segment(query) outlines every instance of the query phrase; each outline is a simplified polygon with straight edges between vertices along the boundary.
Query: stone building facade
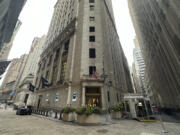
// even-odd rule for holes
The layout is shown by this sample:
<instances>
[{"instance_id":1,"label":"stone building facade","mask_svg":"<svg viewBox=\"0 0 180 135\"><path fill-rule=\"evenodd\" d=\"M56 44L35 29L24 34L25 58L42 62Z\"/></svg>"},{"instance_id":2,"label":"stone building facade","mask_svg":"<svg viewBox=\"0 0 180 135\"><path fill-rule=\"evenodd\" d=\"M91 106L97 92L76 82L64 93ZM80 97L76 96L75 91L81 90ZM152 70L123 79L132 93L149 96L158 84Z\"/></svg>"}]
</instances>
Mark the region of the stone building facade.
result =
<instances>
[{"instance_id":1,"label":"stone building facade","mask_svg":"<svg viewBox=\"0 0 180 135\"><path fill-rule=\"evenodd\" d=\"M24 80L24 78L28 76L30 74L34 75L35 76L37 72L38 68L38 61L39 63L41 53L42 53L45 46L44 46L46 38L45 34L44 36L43 36L40 38L37 37L35 38L34 39L31 46L28 56L24 70L21 78L20 82Z\"/></svg>"},{"instance_id":2,"label":"stone building facade","mask_svg":"<svg viewBox=\"0 0 180 135\"><path fill-rule=\"evenodd\" d=\"M16 85L19 81L19 76L21 75L25 65L27 59L27 55L23 55L19 58L16 58L12 60L5 76L1 85L1 89L5 89L6 84L10 83L11 82L16 81Z\"/></svg>"},{"instance_id":3,"label":"stone building facade","mask_svg":"<svg viewBox=\"0 0 180 135\"><path fill-rule=\"evenodd\" d=\"M28 74L21 82L16 90L16 96L14 98L14 104L18 106L21 105L25 105L29 106L30 104L30 106L34 105L34 99L35 97L33 92L29 90L29 86L30 82L32 84L34 79L34 75L30 74Z\"/></svg>"},{"instance_id":4,"label":"stone building facade","mask_svg":"<svg viewBox=\"0 0 180 135\"><path fill-rule=\"evenodd\" d=\"M128 65L118 37L115 25L114 20L111 2L110 0L58 0L54 8L54 12L47 36L46 44L47 48L42 53L35 83L36 89L35 95L36 93L35 107L40 108L61 109L66 106L69 105L76 107L95 104L104 110L109 107L121 103L124 93L133 92ZM42 85L41 77L45 78L52 86L43 88Z\"/></svg>"},{"instance_id":5,"label":"stone building facade","mask_svg":"<svg viewBox=\"0 0 180 135\"><path fill-rule=\"evenodd\" d=\"M141 93L140 89L139 80L137 74L136 67L135 69L135 65L136 64L132 63L132 76L134 84L135 92L136 93Z\"/></svg>"},{"instance_id":6,"label":"stone building facade","mask_svg":"<svg viewBox=\"0 0 180 135\"><path fill-rule=\"evenodd\" d=\"M27 55L23 55L19 58L16 58L12 60L7 71L7 72L4 77L1 85L1 89L2 91L6 91L6 94L10 95L8 94L12 92L12 91L16 91L17 86L18 87L22 73L24 69L25 64L27 59Z\"/></svg>"},{"instance_id":7,"label":"stone building facade","mask_svg":"<svg viewBox=\"0 0 180 135\"><path fill-rule=\"evenodd\" d=\"M145 61L147 74L145 75L145 79L148 86L148 90L153 91L153 97L151 97L151 101L154 101L154 104L167 109L180 109L180 78L180 18L179 14L180 10L180 1L176 0L143 0L139 1L135 0L128 0L130 13L132 18L136 33L140 46Z\"/></svg>"},{"instance_id":8,"label":"stone building facade","mask_svg":"<svg viewBox=\"0 0 180 135\"><path fill-rule=\"evenodd\" d=\"M16 105L21 104L23 103L28 105L32 105L33 99L34 94L33 93L29 91L29 84L30 82L33 86L34 84L34 79L36 75L38 69L38 65L40 58L41 53L42 53L45 46L44 44L46 39L46 37L44 34L41 38L36 37L33 41L26 61L24 69L20 78L20 80L18 86L16 88L16 95L14 101Z\"/></svg>"}]
</instances>

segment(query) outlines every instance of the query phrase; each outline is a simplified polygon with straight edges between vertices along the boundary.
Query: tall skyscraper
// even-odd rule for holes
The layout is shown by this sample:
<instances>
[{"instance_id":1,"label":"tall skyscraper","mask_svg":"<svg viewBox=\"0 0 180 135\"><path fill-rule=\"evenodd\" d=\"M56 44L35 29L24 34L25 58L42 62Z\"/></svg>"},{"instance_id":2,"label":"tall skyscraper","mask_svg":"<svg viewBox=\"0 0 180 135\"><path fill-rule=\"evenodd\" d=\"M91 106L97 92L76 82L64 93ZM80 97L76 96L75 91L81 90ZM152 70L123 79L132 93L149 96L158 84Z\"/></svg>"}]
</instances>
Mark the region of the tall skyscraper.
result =
<instances>
[{"instance_id":1,"label":"tall skyscraper","mask_svg":"<svg viewBox=\"0 0 180 135\"><path fill-rule=\"evenodd\" d=\"M18 17L26 1L27 0L1 0L0 3L0 52L1 50L6 44L7 43L9 43L13 34L16 24L18 20Z\"/></svg>"},{"instance_id":2,"label":"tall skyscraper","mask_svg":"<svg viewBox=\"0 0 180 135\"><path fill-rule=\"evenodd\" d=\"M132 64L132 75L134 87L135 89L135 93L141 93L141 92L140 89L141 91L139 81L137 74L137 73L134 62Z\"/></svg>"},{"instance_id":3,"label":"tall skyscraper","mask_svg":"<svg viewBox=\"0 0 180 135\"><path fill-rule=\"evenodd\" d=\"M153 99L157 105L163 108L170 109L180 109L180 49L180 15L179 17L180 9L180 1L176 0L129 0L129 8L132 18L136 33L143 56L145 61L146 69L147 74L145 75L145 79L148 86L148 90L153 90Z\"/></svg>"},{"instance_id":4,"label":"tall skyscraper","mask_svg":"<svg viewBox=\"0 0 180 135\"><path fill-rule=\"evenodd\" d=\"M18 32L21 25L22 24L20 20L18 20L14 29L14 31L10 40L10 42L6 43L4 43L4 45L1 50L0 53L0 61L7 60L11 49L13 44L14 39L17 33Z\"/></svg>"},{"instance_id":5,"label":"tall skyscraper","mask_svg":"<svg viewBox=\"0 0 180 135\"><path fill-rule=\"evenodd\" d=\"M134 66L135 70L134 68L135 72L134 73L134 79L136 80L135 83L139 83L134 85L137 87L136 92L138 93L147 94L147 92L145 84L145 68L146 68L144 60L142 56L141 50L139 46L139 44L137 38L134 39L135 48L133 50ZM137 75L137 79L136 77Z\"/></svg>"},{"instance_id":6,"label":"tall skyscraper","mask_svg":"<svg viewBox=\"0 0 180 135\"><path fill-rule=\"evenodd\" d=\"M2 77L2 76L6 70L6 69L10 63L12 61L0 61L0 81Z\"/></svg>"},{"instance_id":7,"label":"tall skyscraper","mask_svg":"<svg viewBox=\"0 0 180 135\"><path fill-rule=\"evenodd\" d=\"M103 109L103 110L111 106L121 103L124 93L133 92L130 76L128 64L121 46L115 25L113 14L111 0L58 0L54 8L54 12L47 36L46 44L47 48L42 53L36 80L36 96L37 94L36 103L37 107L56 109L62 108L67 105L71 105L75 107L95 104ZM51 86L47 87L43 85L42 80L46 79Z\"/></svg>"}]
</instances>

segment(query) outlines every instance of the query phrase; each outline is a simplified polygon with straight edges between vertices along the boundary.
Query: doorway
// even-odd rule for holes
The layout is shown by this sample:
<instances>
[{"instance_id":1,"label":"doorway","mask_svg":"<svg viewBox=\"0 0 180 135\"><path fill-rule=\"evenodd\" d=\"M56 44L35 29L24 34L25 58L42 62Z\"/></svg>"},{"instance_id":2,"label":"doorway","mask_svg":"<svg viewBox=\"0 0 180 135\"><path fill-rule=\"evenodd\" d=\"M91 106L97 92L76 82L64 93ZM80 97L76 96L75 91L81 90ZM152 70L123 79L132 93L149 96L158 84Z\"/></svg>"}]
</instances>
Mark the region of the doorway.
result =
<instances>
[{"instance_id":1,"label":"doorway","mask_svg":"<svg viewBox=\"0 0 180 135\"><path fill-rule=\"evenodd\" d=\"M37 107L38 110L39 108L41 103L42 97L42 95L39 95Z\"/></svg>"},{"instance_id":2,"label":"doorway","mask_svg":"<svg viewBox=\"0 0 180 135\"><path fill-rule=\"evenodd\" d=\"M86 105L91 106L96 106L101 107L102 106L101 101L101 96L100 87L86 87Z\"/></svg>"},{"instance_id":3,"label":"doorway","mask_svg":"<svg viewBox=\"0 0 180 135\"><path fill-rule=\"evenodd\" d=\"M24 102L26 106L27 103L27 99L28 101L29 94L26 94L25 97Z\"/></svg>"}]
</instances>

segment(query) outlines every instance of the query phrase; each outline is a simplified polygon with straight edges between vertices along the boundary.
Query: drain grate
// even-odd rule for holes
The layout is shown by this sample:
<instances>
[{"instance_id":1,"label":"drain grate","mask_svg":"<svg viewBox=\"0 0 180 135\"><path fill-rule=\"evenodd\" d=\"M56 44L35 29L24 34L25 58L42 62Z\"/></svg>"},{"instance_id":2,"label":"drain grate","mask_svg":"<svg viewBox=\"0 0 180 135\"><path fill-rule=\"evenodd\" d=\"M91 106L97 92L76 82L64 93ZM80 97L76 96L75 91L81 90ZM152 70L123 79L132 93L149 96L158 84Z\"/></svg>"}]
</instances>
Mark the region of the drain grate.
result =
<instances>
[{"instance_id":1,"label":"drain grate","mask_svg":"<svg viewBox=\"0 0 180 135\"><path fill-rule=\"evenodd\" d=\"M97 130L96 132L101 133L107 133L109 131L106 129L99 129L101 130Z\"/></svg>"}]
</instances>

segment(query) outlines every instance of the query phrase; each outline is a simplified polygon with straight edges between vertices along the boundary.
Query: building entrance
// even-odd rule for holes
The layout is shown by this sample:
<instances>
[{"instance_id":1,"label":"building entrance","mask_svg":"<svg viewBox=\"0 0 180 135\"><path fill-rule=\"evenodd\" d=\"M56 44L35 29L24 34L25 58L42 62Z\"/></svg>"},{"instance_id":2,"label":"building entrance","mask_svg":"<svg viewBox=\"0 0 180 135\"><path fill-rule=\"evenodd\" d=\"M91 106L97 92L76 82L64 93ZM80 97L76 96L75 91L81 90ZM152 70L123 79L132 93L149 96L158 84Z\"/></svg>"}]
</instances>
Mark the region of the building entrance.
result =
<instances>
[{"instance_id":1,"label":"building entrance","mask_svg":"<svg viewBox=\"0 0 180 135\"><path fill-rule=\"evenodd\" d=\"M39 109L41 103L42 95L40 95L38 100L37 109Z\"/></svg>"},{"instance_id":2,"label":"building entrance","mask_svg":"<svg viewBox=\"0 0 180 135\"><path fill-rule=\"evenodd\" d=\"M101 96L100 87L86 87L86 105L92 106L96 106L101 107Z\"/></svg>"},{"instance_id":3,"label":"building entrance","mask_svg":"<svg viewBox=\"0 0 180 135\"><path fill-rule=\"evenodd\" d=\"M25 97L24 102L26 106L27 103L27 99L28 101L29 94L26 94Z\"/></svg>"}]
</instances>

